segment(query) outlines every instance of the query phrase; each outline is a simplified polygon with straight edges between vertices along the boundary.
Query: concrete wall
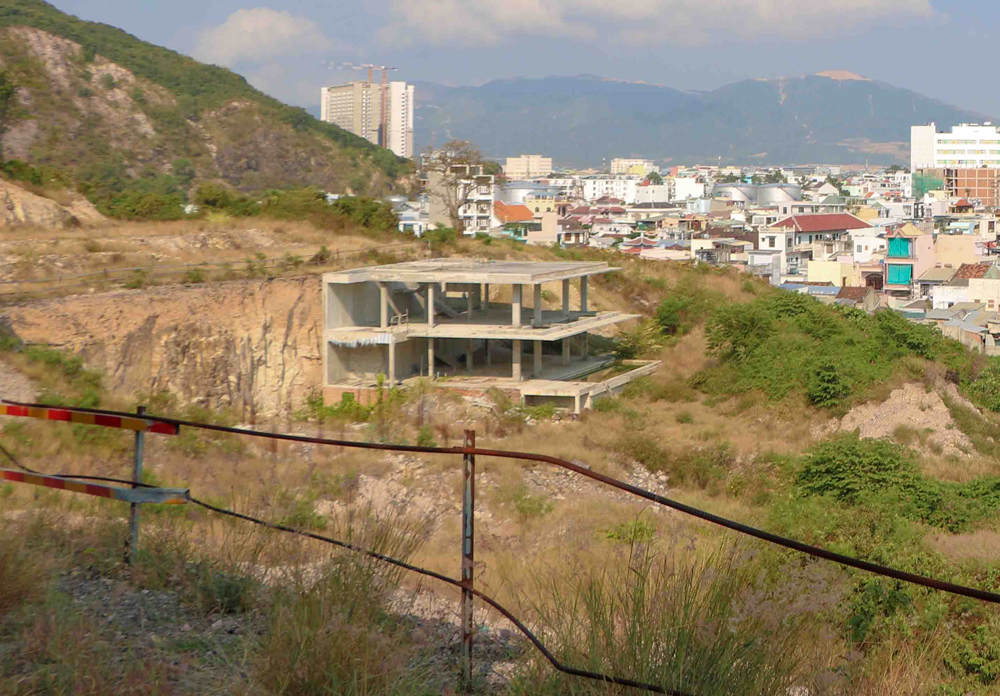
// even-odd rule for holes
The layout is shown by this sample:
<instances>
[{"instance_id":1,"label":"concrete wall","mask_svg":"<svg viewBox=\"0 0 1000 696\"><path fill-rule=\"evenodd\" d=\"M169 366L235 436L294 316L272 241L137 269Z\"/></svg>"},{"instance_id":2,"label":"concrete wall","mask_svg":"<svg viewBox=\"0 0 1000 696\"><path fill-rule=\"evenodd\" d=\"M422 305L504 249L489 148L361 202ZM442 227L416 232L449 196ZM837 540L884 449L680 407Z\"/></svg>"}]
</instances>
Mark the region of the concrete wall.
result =
<instances>
[{"instance_id":1,"label":"concrete wall","mask_svg":"<svg viewBox=\"0 0 1000 696\"><path fill-rule=\"evenodd\" d=\"M969 279L968 293L969 301L987 303L986 311L995 311L1000 305L1000 280L996 279Z\"/></svg>"},{"instance_id":2,"label":"concrete wall","mask_svg":"<svg viewBox=\"0 0 1000 696\"><path fill-rule=\"evenodd\" d=\"M982 242L977 235L943 235L938 236L935 244L936 254L936 262L945 266L949 265L957 269L963 263L973 264L983 259L976 254L976 242Z\"/></svg>"},{"instance_id":3,"label":"concrete wall","mask_svg":"<svg viewBox=\"0 0 1000 696\"><path fill-rule=\"evenodd\" d=\"M947 285L932 287L931 293L933 309L946 309L952 304L969 301L969 286Z\"/></svg>"},{"instance_id":4,"label":"concrete wall","mask_svg":"<svg viewBox=\"0 0 1000 696\"><path fill-rule=\"evenodd\" d=\"M327 329L357 326L378 326L380 321L379 292L378 287L373 283L338 284L328 284L326 290L326 301L325 305L326 325Z\"/></svg>"}]
</instances>

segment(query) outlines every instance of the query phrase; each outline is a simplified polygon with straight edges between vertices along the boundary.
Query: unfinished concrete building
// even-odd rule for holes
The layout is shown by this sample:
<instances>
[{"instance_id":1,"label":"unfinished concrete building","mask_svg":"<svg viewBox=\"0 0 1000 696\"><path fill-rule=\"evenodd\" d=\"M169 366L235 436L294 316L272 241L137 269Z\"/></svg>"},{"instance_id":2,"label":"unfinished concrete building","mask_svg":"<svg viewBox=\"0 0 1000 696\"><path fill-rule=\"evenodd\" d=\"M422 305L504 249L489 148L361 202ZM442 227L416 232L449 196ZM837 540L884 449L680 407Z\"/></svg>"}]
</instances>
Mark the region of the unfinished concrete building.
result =
<instances>
[{"instance_id":1,"label":"unfinished concrete building","mask_svg":"<svg viewBox=\"0 0 1000 696\"><path fill-rule=\"evenodd\" d=\"M614 311L592 311L588 299L589 276L616 271L605 263L494 262L465 259L432 259L324 274L324 396L327 403L336 403L347 393L364 402L372 397L380 375L388 386L423 377L438 379L440 385L468 392L483 392L496 387L529 402L549 402L578 411L589 406L594 396L615 391L636 377L653 371L658 363L641 362L617 363L608 355L591 355L588 333L638 317ZM544 309L545 297L556 308ZM575 306L570 305L575 287Z\"/></svg>"}]
</instances>

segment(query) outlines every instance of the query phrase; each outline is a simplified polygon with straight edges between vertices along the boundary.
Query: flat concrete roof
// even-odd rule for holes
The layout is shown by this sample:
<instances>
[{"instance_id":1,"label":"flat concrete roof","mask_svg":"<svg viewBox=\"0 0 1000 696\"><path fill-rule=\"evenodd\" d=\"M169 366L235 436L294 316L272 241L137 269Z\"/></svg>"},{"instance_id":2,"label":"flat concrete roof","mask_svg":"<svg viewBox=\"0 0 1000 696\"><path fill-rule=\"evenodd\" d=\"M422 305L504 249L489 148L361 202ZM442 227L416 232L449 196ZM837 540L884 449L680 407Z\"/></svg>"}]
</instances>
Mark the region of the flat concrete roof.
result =
<instances>
[{"instance_id":1,"label":"flat concrete roof","mask_svg":"<svg viewBox=\"0 0 1000 696\"><path fill-rule=\"evenodd\" d=\"M490 261L470 259L431 259L327 273L322 277L325 283L348 284L372 281L390 282L437 283L447 282L456 283L535 284L617 271L606 263L572 262L544 262Z\"/></svg>"}]
</instances>

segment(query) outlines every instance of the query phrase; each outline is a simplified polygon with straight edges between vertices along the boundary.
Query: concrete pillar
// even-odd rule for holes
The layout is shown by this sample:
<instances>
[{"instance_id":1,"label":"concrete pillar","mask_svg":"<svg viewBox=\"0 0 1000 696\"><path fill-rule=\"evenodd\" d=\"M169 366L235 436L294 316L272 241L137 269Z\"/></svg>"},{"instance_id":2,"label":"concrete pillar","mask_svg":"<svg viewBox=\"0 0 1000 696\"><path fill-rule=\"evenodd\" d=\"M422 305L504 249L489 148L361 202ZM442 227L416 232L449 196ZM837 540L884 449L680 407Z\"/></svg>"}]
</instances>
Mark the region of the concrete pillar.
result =
<instances>
[{"instance_id":1,"label":"concrete pillar","mask_svg":"<svg viewBox=\"0 0 1000 696\"><path fill-rule=\"evenodd\" d=\"M428 328L433 328L435 324L435 283L429 283L426 288L426 296L428 324Z\"/></svg>"},{"instance_id":2,"label":"concrete pillar","mask_svg":"<svg viewBox=\"0 0 1000 696\"><path fill-rule=\"evenodd\" d=\"M563 316L568 318L570 311L570 280L565 278L562 282L562 310Z\"/></svg>"},{"instance_id":3,"label":"concrete pillar","mask_svg":"<svg viewBox=\"0 0 1000 696\"><path fill-rule=\"evenodd\" d=\"M512 326L521 326L522 316L522 285L518 284L513 284L512 289L513 296L512 303Z\"/></svg>"},{"instance_id":4,"label":"concrete pillar","mask_svg":"<svg viewBox=\"0 0 1000 696\"><path fill-rule=\"evenodd\" d=\"M388 345L389 360L388 373L388 385L391 387L396 385L396 346L394 342L390 342Z\"/></svg>"},{"instance_id":5,"label":"concrete pillar","mask_svg":"<svg viewBox=\"0 0 1000 696\"><path fill-rule=\"evenodd\" d=\"M588 278L584 276L580 278L580 312L588 312Z\"/></svg>"},{"instance_id":6,"label":"concrete pillar","mask_svg":"<svg viewBox=\"0 0 1000 696\"><path fill-rule=\"evenodd\" d=\"M434 343L434 338L430 336L427 340L428 348L428 377L435 378L435 366Z\"/></svg>"},{"instance_id":7,"label":"concrete pillar","mask_svg":"<svg viewBox=\"0 0 1000 696\"><path fill-rule=\"evenodd\" d=\"M574 396L574 413L579 414L581 413L581 396L582 395L578 394Z\"/></svg>"},{"instance_id":8,"label":"concrete pillar","mask_svg":"<svg viewBox=\"0 0 1000 696\"><path fill-rule=\"evenodd\" d=\"M490 287L488 283L482 285L481 294L481 309L486 312L489 308L489 303Z\"/></svg>"},{"instance_id":9,"label":"concrete pillar","mask_svg":"<svg viewBox=\"0 0 1000 696\"><path fill-rule=\"evenodd\" d=\"M474 305L474 293L470 290L466 292L467 306L467 321L471 321L473 317Z\"/></svg>"},{"instance_id":10,"label":"concrete pillar","mask_svg":"<svg viewBox=\"0 0 1000 696\"><path fill-rule=\"evenodd\" d=\"M484 339L486 346L486 365L491 367L492 361L493 343L488 339Z\"/></svg>"},{"instance_id":11,"label":"concrete pillar","mask_svg":"<svg viewBox=\"0 0 1000 696\"><path fill-rule=\"evenodd\" d=\"M589 356L589 334L585 333L581 336L581 342L582 346L581 351L581 360L586 361Z\"/></svg>"},{"instance_id":12,"label":"concrete pillar","mask_svg":"<svg viewBox=\"0 0 1000 696\"><path fill-rule=\"evenodd\" d=\"M389 322L388 289L385 284L380 283L378 286L380 295L380 328L388 328Z\"/></svg>"},{"instance_id":13,"label":"concrete pillar","mask_svg":"<svg viewBox=\"0 0 1000 696\"><path fill-rule=\"evenodd\" d=\"M468 342L466 357L466 367L468 372L471 373L473 369L474 339L469 339Z\"/></svg>"},{"instance_id":14,"label":"concrete pillar","mask_svg":"<svg viewBox=\"0 0 1000 696\"><path fill-rule=\"evenodd\" d=\"M521 340L514 340L512 348L512 379L516 382L522 381L522 353Z\"/></svg>"},{"instance_id":15,"label":"concrete pillar","mask_svg":"<svg viewBox=\"0 0 1000 696\"><path fill-rule=\"evenodd\" d=\"M536 339L534 342L533 356L534 362L534 375L536 379L541 377L542 369L542 341Z\"/></svg>"},{"instance_id":16,"label":"concrete pillar","mask_svg":"<svg viewBox=\"0 0 1000 696\"><path fill-rule=\"evenodd\" d=\"M571 339L567 338L562 340L562 364L567 366L570 362L570 357Z\"/></svg>"},{"instance_id":17,"label":"concrete pillar","mask_svg":"<svg viewBox=\"0 0 1000 696\"><path fill-rule=\"evenodd\" d=\"M541 284L535 284L533 287L533 303L534 309L533 326L537 327L542 325L543 322L542 317L542 307Z\"/></svg>"}]
</instances>

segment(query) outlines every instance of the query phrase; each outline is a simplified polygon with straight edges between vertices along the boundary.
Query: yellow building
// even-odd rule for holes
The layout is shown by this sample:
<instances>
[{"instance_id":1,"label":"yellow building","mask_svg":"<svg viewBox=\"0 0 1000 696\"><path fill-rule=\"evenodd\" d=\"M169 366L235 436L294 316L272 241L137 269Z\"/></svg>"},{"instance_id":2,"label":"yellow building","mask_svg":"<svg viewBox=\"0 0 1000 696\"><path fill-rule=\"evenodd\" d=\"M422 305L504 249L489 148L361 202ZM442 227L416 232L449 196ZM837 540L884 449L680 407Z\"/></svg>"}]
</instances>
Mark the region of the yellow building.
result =
<instances>
[{"instance_id":1,"label":"yellow building","mask_svg":"<svg viewBox=\"0 0 1000 696\"><path fill-rule=\"evenodd\" d=\"M523 204L533 213L534 217L538 218L547 213L557 212L557 205L555 199L550 196L539 196L532 194L528 194L523 200Z\"/></svg>"},{"instance_id":2,"label":"yellow building","mask_svg":"<svg viewBox=\"0 0 1000 696\"><path fill-rule=\"evenodd\" d=\"M807 266L807 278L810 283L816 282L820 283L829 282L838 287L849 286L859 286L864 284L859 267L852 263L842 263L836 260L824 261L810 260Z\"/></svg>"}]
</instances>

